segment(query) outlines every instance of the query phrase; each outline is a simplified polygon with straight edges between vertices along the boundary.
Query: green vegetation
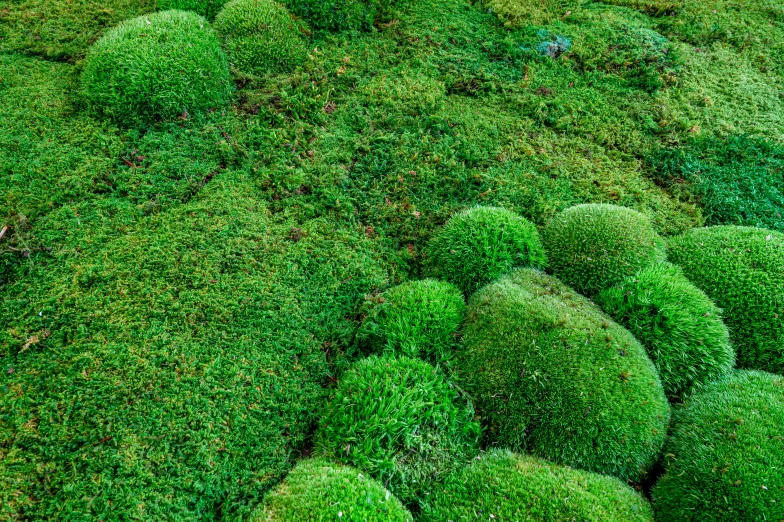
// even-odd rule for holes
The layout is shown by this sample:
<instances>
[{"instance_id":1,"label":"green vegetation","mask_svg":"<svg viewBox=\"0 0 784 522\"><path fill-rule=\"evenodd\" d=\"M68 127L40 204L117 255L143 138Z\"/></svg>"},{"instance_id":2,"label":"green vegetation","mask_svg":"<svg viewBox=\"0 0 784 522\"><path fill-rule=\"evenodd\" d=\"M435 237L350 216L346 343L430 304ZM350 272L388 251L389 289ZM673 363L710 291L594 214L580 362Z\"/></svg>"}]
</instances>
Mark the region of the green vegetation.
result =
<instances>
[{"instance_id":1,"label":"green vegetation","mask_svg":"<svg viewBox=\"0 0 784 522\"><path fill-rule=\"evenodd\" d=\"M263 506L251 517L251 521L262 522L278 522L337 520L349 522L411 522L413 518L396 497L392 496L379 482L364 475L357 469L332 463L324 459L308 459L300 462L288 475L284 481L265 497Z\"/></svg>"},{"instance_id":2,"label":"green vegetation","mask_svg":"<svg viewBox=\"0 0 784 522\"><path fill-rule=\"evenodd\" d=\"M549 258L549 267L559 278L579 292L589 296L595 295L602 290L619 283L625 278L658 261L662 261L665 256L663 242L654 231L648 218L642 214L627 208L603 204L586 204L569 208L554 217L547 225L543 233L544 242Z\"/></svg>"},{"instance_id":3,"label":"green vegetation","mask_svg":"<svg viewBox=\"0 0 784 522\"><path fill-rule=\"evenodd\" d=\"M355 30L370 30L376 21L382 21L389 12L391 6L395 0L286 0L288 7L296 14L306 19L314 29L332 31Z\"/></svg>"},{"instance_id":4,"label":"green vegetation","mask_svg":"<svg viewBox=\"0 0 784 522\"><path fill-rule=\"evenodd\" d=\"M612 317L631 332L646 348L660 376L665 392L671 400L678 400L706 383L726 375L734 367L735 355L729 340L729 333L721 317L721 312L707 296L687 279L679 268L671 264L661 263L646 268L619 284L601 292L597 297L597 303Z\"/></svg>"},{"instance_id":5,"label":"green vegetation","mask_svg":"<svg viewBox=\"0 0 784 522\"><path fill-rule=\"evenodd\" d=\"M464 346L456 358L455 369L474 397L476 408L487 427L486 438L489 444L500 444L574 467L616 476L622 479L639 480L653 464L663 443L669 416L669 408L657 374L644 349L630 333L603 314L588 301L552 277L532 269L521 269L479 291L471 298L464 333Z\"/></svg>"},{"instance_id":6,"label":"green vegetation","mask_svg":"<svg viewBox=\"0 0 784 522\"><path fill-rule=\"evenodd\" d=\"M368 300L367 317L363 320L358 335L362 343L372 351L403 355L414 358L420 358L436 364L448 362L451 358L457 341L456 335L465 315L466 307L463 296L452 284L431 279L404 283Z\"/></svg>"},{"instance_id":7,"label":"green vegetation","mask_svg":"<svg viewBox=\"0 0 784 522\"><path fill-rule=\"evenodd\" d=\"M474 207L453 216L442 229L433 235L427 250L429 270L432 275L454 283L467 295L516 267L529 267L542 268L547 262L537 228L527 220L506 209L494 207Z\"/></svg>"},{"instance_id":8,"label":"green vegetation","mask_svg":"<svg viewBox=\"0 0 784 522\"><path fill-rule=\"evenodd\" d=\"M306 60L307 54L301 25L294 21L287 9L271 0L232 0L220 12L216 18L214 25L227 53L231 67L243 73L261 75L273 72L283 72L292 70Z\"/></svg>"},{"instance_id":9,"label":"green vegetation","mask_svg":"<svg viewBox=\"0 0 784 522\"><path fill-rule=\"evenodd\" d=\"M693 230L683 235L668 240L668 250L671 260L682 267L686 276L724 310L724 319L730 331L730 338L736 350L738 367L784 373L784 233L748 227L720 226Z\"/></svg>"},{"instance_id":10,"label":"green vegetation","mask_svg":"<svg viewBox=\"0 0 784 522\"><path fill-rule=\"evenodd\" d=\"M230 78L225 56L212 30L201 16L181 11L165 11L136 18L123 23L109 31L91 47L86 58L81 82L85 97L102 113L125 125L142 124L157 120L185 119L222 106L228 102L231 93Z\"/></svg>"},{"instance_id":11,"label":"green vegetation","mask_svg":"<svg viewBox=\"0 0 784 522\"><path fill-rule=\"evenodd\" d=\"M664 522L696 518L710 522L742 520L784 520L784 441L781 421L784 416L784 377L757 371L737 371L724 380L712 383L689 399L683 406L675 410L672 431L666 446L664 461L666 471L651 491L657 520Z\"/></svg>"},{"instance_id":12,"label":"green vegetation","mask_svg":"<svg viewBox=\"0 0 784 522\"><path fill-rule=\"evenodd\" d=\"M395 358L373 356L358 362L343 375L317 430L315 445L317 454L354 466L376 478L406 504L415 504L425 498L437 482L454 469L460 468L478 452L479 426L473 419L473 411L437 370L428 363L405 357Z\"/></svg>"},{"instance_id":13,"label":"green vegetation","mask_svg":"<svg viewBox=\"0 0 784 522\"><path fill-rule=\"evenodd\" d=\"M173 10L192 11L212 21L227 2L229 0L156 0L158 9L161 10Z\"/></svg>"},{"instance_id":14,"label":"green vegetation","mask_svg":"<svg viewBox=\"0 0 784 522\"><path fill-rule=\"evenodd\" d=\"M419 518L425 522L443 522L475 519L477 513L490 514L497 520L527 520L534 522L577 520L591 522L653 522L653 514L650 506L642 496L616 478L556 465L535 457L514 454L506 450L495 450L483 455L469 466L458 471L447 479L444 485L436 489Z\"/></svg>"}]
</instances>

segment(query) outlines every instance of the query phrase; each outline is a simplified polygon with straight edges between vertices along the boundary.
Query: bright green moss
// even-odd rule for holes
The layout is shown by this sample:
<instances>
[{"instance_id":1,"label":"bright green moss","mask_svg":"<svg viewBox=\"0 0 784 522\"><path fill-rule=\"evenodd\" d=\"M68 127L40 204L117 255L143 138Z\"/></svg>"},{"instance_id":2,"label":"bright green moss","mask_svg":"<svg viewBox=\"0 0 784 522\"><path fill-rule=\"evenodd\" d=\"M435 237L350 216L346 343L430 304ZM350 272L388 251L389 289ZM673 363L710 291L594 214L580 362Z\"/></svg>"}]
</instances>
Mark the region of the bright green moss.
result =
<instances>
[{"instance_id":1,"label":"bright green moss","mask_svg":"<svg viewBox=\"0 0 784 522\"><path fill-rule=\"evenodd\" d=\"M330 31L357 30L370 30L375 22L383 18L388 14L391 6L395 0L286 0L286 4L292 12L306 19L314 29Z\"/></svg>"},{"instance_id":2,"label":"bright green moss","mask_svg":"<svg viewBox=\"0 0 784 522\"><path fill-rule=\"evenodd\" d=\"M265 497L263 506L249 519L253 522L281 522L338 520L348 522L412 522L412 517L408 510L378 482L354 468L333 463L324 458L302 460L287 476L284 481Z\"/></svg>"},{"instance_id":3,"label":"bright green moss","mask_svg":"<svg viewBox=\"0 0 784 522\"><path fill-rule=\"evenodd\" d=\"M672 429L665 448L664 457L665 473L651 490L657 521L664 522L690 520L721 522L769 520L784 520L784 437L781 430L784 425L784 377L757 371L738 371L723 380L712 383L691 398L674 412Z\"/></svg>"},{"instance_id":4,"label":"bright green moss","mask_svg":"<svg viewBox=\"0 0 784 522\"><path fill-rule=\"evenodd\" d=\"M724 310L724 319L730 331L730 337L737 354L738 367L784 373L784 233L748 227L720 226L696 229L668 240L668 250L671 260L682 267L686 276Z\"/></svg>"},{"instance_id":5,"label":"bright green moss","mask_svg":"<svg viewBox=\"0 0 784 522\"><path fill-rule=\"evenodd\" d=\"M686 278L678 267L664 262L645 268L617 285L603 291L597 297L598 304L612 317L631 332L646 348L658 371L666 394L674 401L706 383L726 375L734 367L735 355L729 340L729 333L721 317L721 312L709 298Z\"/></svg>"},{"instance_id":6,"label":"bright green moss","mask_svg":"<svg viewBox=\"0 0 784 522\"><path fill-rule=\"evenodd\" d=\"M222 9L215 20L214 26L228 55L230 66L243 73L261 75L271 72L283 72L292 70L306 59L307 54L301 25L294 21L286 8L271 0L233 0Z\"/></svg>"},{"instance_id":7,"label":"bright green moss","mask_svg":"<svg viewBox=\"0 0 784 522\"><path fill-rule=\"evenodd\" d=\"M473 419L473 410L433 366L425 362L405 357L395 358L373 356L358 362L343 375L316 433L315 450L318 454L363 470L385 485L406 504L415 504L426 496L440 479L453 470L462 467L478 450L479 426Z\"/></svg>"},{"instance_id":8,"label":"bright green moss","mask_svg":"<svg viewBox=\"0 0 784 522\"><path fill-rule=\"evenodd\" d=\"M532 522L571 521L576 520L588 522L653 522L653 514L649 503L631 488L616 478L561 466L532 456L514 454L506 450L494 450L485 454L447 479L443 485L435 489L419 517L422 522L441 522L474 520L480 512L486 520L526 520Z\"/></svg>"},{"instance_id":9,"label":"bright green moss","mask_svg":"<svg viewBox=\"0 0 784 522\"><path fill-rule=\"evenodd\" d=\"M370 298L368 304L368 315L364 320L358 335L363 344L373 351L383 351L427 360L435 364L450 361L456 341L456 334L465 314L466 307L462 293L452 284L431 279L404 283L380 295Z\"/></svg>"},{"instance_id":10,"label":"bright green moss","mask_svg":"<svg viewBox=\"0 0 784 522\"><path fill-rule=\"evenodd\" d=\"M644 349L630 333L602 313L587 300L552 277L532 269L521 269L482 289L471 298L464 333L464 346L455 358L455 370L472 393L478 411L487 427L486 437L489 443L502 445L574 467L616 476L622 479L639 480L655 461L664 439L669 413L669 407L654 367Z\"/></svg>"},{"instance_id":11,"label":"bright green moss","mask_svg":"<svg viewBox=\"0 0 784 522\"><path fill-rule=\"evenodd\" d=\"M185 118L219 108L228 102L231 92L231 82L226 58L215 35L204 18L195 14L181 11L165 11L127 20L109 31L91 47L86 58L81 80L84 95L97 109L124 125L149 123L158 120Z\"/></svg>"},{"instance_id":12,"label":"bright green moss","mask_svg":"<svg viewBox=\"0 0 784 522\"><path fill-rule=\"evenodd\" d=\"M478 206L455 214L444 227L434 234L429 243L427 251L429 272L435 277L452 282L467 295L516 267L543 267L546 263L546 257L536 227L527 220L504 208Z\"/></svg>"},{"instance_id":13,"label":"bright green moss","mask_svg":"<svg viewBox=\"0 0 784 522\"><path fill-rule=\"evenodd\" d=\"M645 215L631 209L607 204L584 204L569 208L554 217L544 229L543 238L549 261L549 269L565 283L584 295L592 296L655 262L663 260L665 256L663 242L654 231L650 221Z\"/></svg>"},{"instance_id":14,"label":"bright green moss","mask_svg":"<svg viewBox=\"0 0 784 522\"><path fill-rule=\"evenodd\" d=\"M212 21L228 0L157 0L157 5L160 11L173 9L194 12Z\"/></svg>"}]
</instances>

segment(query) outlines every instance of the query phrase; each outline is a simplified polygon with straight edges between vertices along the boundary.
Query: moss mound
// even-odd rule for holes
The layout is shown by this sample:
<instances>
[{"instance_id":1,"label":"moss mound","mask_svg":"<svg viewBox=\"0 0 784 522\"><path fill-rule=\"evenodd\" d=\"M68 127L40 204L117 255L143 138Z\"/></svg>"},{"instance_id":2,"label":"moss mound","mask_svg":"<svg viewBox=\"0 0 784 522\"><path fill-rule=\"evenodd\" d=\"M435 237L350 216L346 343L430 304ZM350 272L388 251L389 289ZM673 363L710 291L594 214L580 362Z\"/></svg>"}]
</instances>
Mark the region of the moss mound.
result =
<instances>
[{"instance_id":1,"label":"moss mound","mask_svg":"<svg viewBox=\"0 0 784 522\"><path fill-rule=\"evenodd\" d=\"M215 20L214 26L221 39L232 67L243 73L260 75L271 72L284 72L292 70L305 60L307 53L301 30L301 26L293 20L287 9L272 0L233 0L222 9Z\"/></svg>"},{"instance_id":2,"label":"moss mound","mask_svg":"<svg viewBox=\"0 0 784 522\"><path fill-rule=\"evenodd\" d=\"M210 20L213 20L228 0L157 0L157 5L160 10L169 10L173 9L185 11L191 11L205 17Z\"/></svg>"},{"instance_id":3,"label":"moss mound","mask_svg":"<svg viewBox=\"0 0 784 522\"><path fill-rule=\"evenodd\" d=\"M596 302L613 318L628 329L645 346L659 373L665 393L674 401L690 393L693 389L729 373L735 362L734 351L729 341L729 333L721 317L721 312L709 298L686 278L677 266L667 263L659 263L644 269L615 286L600 293Z\"/></svg>"},{"instance_id":4,"label":"moss mound","mask_svg":"<svg viewBox=\"0 0 784 522\"><path fill-rule=\"evenodd\" d=\"M653 514L649 503L631 488L616 478L561 466L532 456L514 454L505 449L490 452L450 477L432 495L418 520L426 522L444 522L462 520L474 520L476 513L491 515L498 520L525 520L533 522L544 522L573 520L603 522L653 522Z\"/></svg>"},{"instance_id":5,"label":"moss mound","mask_svg":"<svg viewBox=\"0 0 784 522\"><path fill-rule=\"evenodd\" d=\"M724 319L730 331L730 337L737 354L738 367L770 371L776 373L784 373L784 234L763 229L732 226L720 226L692 230L667 242L671 260L682 267L686 276L700 288L724 310Z\"/></svg>"},{"instance_id":6,"label":"moss mound","mask_svg":"<svg viewBox=\"0 0 784 522\"><path fill-rule=\"evenodd\" d=\"M368 30L372 28L374 23L385 18L395 0L287 0L287 5L291 11L307 20L314 29L329 31L358 30Z\"/></svg>"},{"instance_id":7,"label":"moss mound","mask_svg":"<svg viewBox=\"0 0 784 522\"><path fill-rule=\"evenodd\" d=\"M375 351L383 351L415 358L421 358L434 363L447 362L451 357L456 341L455 336L465 314L466 306L461 292L452 284L431 279L407 282L391 289L379 296L370 299L368 314L359 332L359 338L364 345Z\"/></svg>"},{"instance_id":8,"label":"moss mound","mask_svg":"<svg viewBox=\"0 0 784 522\"><path fill-rule=\"evenodd\" d=\"M650 220L644 215L632 209L608 204L584 204L569 208L554 217L547 225L543 233L543 238L549 261L549 268L565 283L584 295L592 296L657 261L662 261L665 257L663 243L653 229Z\"/></svg>"},{"instance_id":9,"label":"moss mound","mask_svg":"<svg viewBox=\"0 0 784 522\"><path fill-rule=\"evenodd\" d=\"M363 470L379 480L405 503L414 504L430 490L431 486L449 472L464 465L477 451L480 427L473 419L473 411L434 367L423 361L404 357L398 358L372 356L358 362L343 375L316 434L316 450L319 454Z\"/></svg>"},{"instance_id":10,"label":"moss mound","mask_svg":"<svg viewBox=\"0 0 784 522\"><path fill-rule=\"evenodd\" d=\"M214 33L204 18L194 13L172 10L143 16L126 21L110 30L89 49L81 78L81 84L85 96L95 107L121 124L130 125L186 117L220 107L228 102L231 92L231 80L225 55Z\"/></svg>"},{"instance_id":11,"label":"moss mound","mask_svg":"<svg viewBox=\"0 0 784 522\"><path fill-rule=\"evenodd\" d=\"M627 330L612 321L589 302L554 278L534 269L521 269L479 291L472 297L464 330L464 346L455 359L455 368L473 393L477 408L487 426L488 442L526 451L552 461L632 480L639 480L654 462L663 443L669 414L668 404L654 367L642 346Z\"/></svg>"},{"instance_id":12,"label":"moss mound","mask_svg":"<svg viewBox=\"0 0 784 522\"><path fill-rule=\"evenodd\" d=\"M665 472L652 491L657 520L662 522L700 519L707 522L750 520L784 520L784 438L782 434L784 423L784 380L781 376L755 371L737 371L727 378L710 384L674 412L673 426L665 451Z\"/></svg>"},{"instance_id":13,"label":"moss mound","mask_svg":"<svg viewBox=\"0 0 784 522\"><path fill-rule=\"evenodd\" d=\"M265 497L264 505L251 517L251 521L264 522L287 522L313 520L339 520L349 522L410 522L412 517L408 510L377 481L364 475L354 468L333 463L325 459L317 458L302 461L291 471L283 482Z\"/></svg>"},{"instance_id":14,"label":"moss mound","mask_svg":"<svg viewBox=\"0 0 784 522\"><path fill-rule=\"evenodd\" d=\"M430 240L427 251L429 271L433 276L452 282L468 295L516 267L527 267L542 268L547 262L538 232L532 223L512 212L502 208L477 206L456 214Z\"/></svg>"}]
</instances>

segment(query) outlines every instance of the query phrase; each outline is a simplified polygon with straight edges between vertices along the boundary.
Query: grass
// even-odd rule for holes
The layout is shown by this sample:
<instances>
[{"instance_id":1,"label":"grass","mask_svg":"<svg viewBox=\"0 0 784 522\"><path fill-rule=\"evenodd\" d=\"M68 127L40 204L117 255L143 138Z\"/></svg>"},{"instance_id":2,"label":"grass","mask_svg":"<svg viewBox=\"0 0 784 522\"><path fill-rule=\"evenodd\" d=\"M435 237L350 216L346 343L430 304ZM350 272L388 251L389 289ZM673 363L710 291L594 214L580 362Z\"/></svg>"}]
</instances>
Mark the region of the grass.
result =
<instances>
[{"instance_id":1,"label":"grass","mask_svg":"<svg viewBox=\"0 0 784 522\"><path fill-rule=\"evenodd\" d=\"M643 212L661 235L674 235L700 225L713 215L694 183L674 189L649 160L661 152L745 135L780 147L783 133L780 7L771 0L752 0L739 12L734 3L715 1L658 9L659 2L547 3L533 24L507 23L482 6L462 0L403 1L365 32L310 34L307 61L290 73L236 78L230 105L210 113L128 130L88 112L78 82L88 47L123 20L154 11L159 6L148 0L0 0L0 229L7 227L0 241L0 519L172 518L213 520L249 514L306 450L333 381L356 356L355 339L363 297L423 275L422 253L431 235L456 212L478 205L505 207L541 227L559 211L580 203L614 203ZM563 52L539 52L567 39L571 46Z\"/></svg>"}]
</instances>

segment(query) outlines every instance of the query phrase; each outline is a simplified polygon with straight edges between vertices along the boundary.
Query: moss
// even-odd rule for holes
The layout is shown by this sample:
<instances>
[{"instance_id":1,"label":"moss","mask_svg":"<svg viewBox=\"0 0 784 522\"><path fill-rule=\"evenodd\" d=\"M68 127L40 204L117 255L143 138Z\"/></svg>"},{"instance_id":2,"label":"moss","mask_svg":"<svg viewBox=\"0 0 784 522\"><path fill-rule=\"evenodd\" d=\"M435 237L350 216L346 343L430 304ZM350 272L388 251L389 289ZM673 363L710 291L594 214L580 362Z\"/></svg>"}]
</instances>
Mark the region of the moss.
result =
<instances>
[{"instance_id":1,"label":"moss","mask_svg":"<svg viewBox=\"0 0 784 522\"><path fill-rule=\"evenodd\" d=\"M319 458L302 460L275 489L265 496L264 503L250 518L251 521L264 522L279 522L336 520L351 522L409 522L413 520L409 511L377 481L364 475L358 470Z\"/></svg>"},{"instance_id":2,"label":"moss","mask_svg":"<svg viewBox=\"0 0 784 522\"><path fill-rule=\"evenodd\" d=\"M667 244L671 260L682 267L686 276L709 296L724 310L724 319L730 331L730 338L736 350L738 367L781 373L784 369L784 233L748 227L718 226L698 229L670 239Z\"/></svg>"},{"instance_id":3,"label":"moss","mask_svg":"<svg viewBox=\"0 0 784 522\"><path fill-rule=\"evenodd\" d=\"M597 296L597 303L612 317L631 332L646 348L658 371L666 394L673 400L679 399L711 381L726 375L734 367L735 355L729 340L729 333L721 317L721 312L707 296L690 282L676 266L669 264L655 264L642 270L619 284L603 291Z\"/></svg>"},{"instance_id":4,"label":"moss","mask_svg":"<svg viewBox=\"0 0 784 522\"><path fill-rule=\"evenodd\" d=\"M229 0L157 0L157 5L160 10L172 10L191 11L212 21Z\"/></svg>"},{"instance_id":5,"label":"moss","mask_svg":"<svg viewBox=\"0 0 784 522\"><path fill-rule=\"evenodd\" d=\"M414 358L421 358L434 364L447 362L451 359L453 350L457 342L456 335L464 317L466 307L462 293L452 284L431 279L404 283L368 300L368 316L364 320L358 334L363 344L373 351L403 355Z\"/></svg>"},{"instance_id":6,"label":"moss","mask_svg":"<svg viewBox=\"0 0 784 522\"><path fill-rule=\"evenodd\" d=\"M669 414L668 405L657 374L644 349L630 333L599 311L588 301L552 277L532 269L521 269L477 292L470 300L468 317L464 329L464 345L456 358L455 369L474 397L477 409L487 427L487 442L531 453L558 463L632 480L639 480L653 464L663 443Z\"/></svg>"},{"instance_id":7,"label":"moss","mask_svg":"<svg viewBox=\"0 0 784 522\"><path fill-rule=\"evenodd\" d=\"M691 398L674 412L672 431L667 442L664 459L665 473L652 490L656 519L663 522L698 518L708 522L743 520L784 520L784 441L781 422L784 417L784 377L757 371L738 371L725 379L712 383Z\"/></svg>"},{"instance_id":8,"label":"moss","mask_svg":"<svg viewBox=\"0 0 784 522\"><path fill-rule=\"evenodd\" d=\"M473 419L473 411L434 367L422 361L405 357L395 358L373 356L358 362L342 376L316 433L315 450L318 454L363 470L384 484L406 504L414 505L425 497L434 485L448 473L464 465L478 450L479 426Z\"/></svg>"},{"instance_id":9,"label":"moss","mask_svg":"<svg viewBox=\"0 0 784 522\"><path fill-rule=\"evenodd\" d=\"M85 60L81 83L85 97L99 110L124 125L143 124L158 120L184 119L220 107L228 102L232 90L226 58L212 30L201 16L181 11L165 11L129 20L110 30L91 47Z\"/></svg>"},{"instance_id":10,"label":"moss","mask_svg":"<svg viewBox=\"0 0 784 522\"><path fill-rule=\"evenodd\" d=\"M506 450L494 450L483 455L471 464L448 478L443 486L436 489L418 519L426 522L442 522L474 519L478 513L497 520L519 520L523 518L532 522L544 522L566 520L579 520L589 522L653 522L653 515L650 505L641 495L616 478L561 466L532 456L514 454Z\"/></svg>"},{"instance_id":11,"label":"moss","mask_svg":"<svg viewBox=\"0 0 784 522\"><path fill-rule=\"evenodd\" d=\"M506 209L494 207L474 207L456 214L430 240L427 251L429 271L433 276L452 282L467 295L516 267L542 267L547 263L539 235L534 225L527 220Z\"/></svg>"},{"instance_id":12,"label":"moss","mask_svg":"<svg viewBox=\"0 0 784 522\"><path fill-rule=\"evenodd\" d=\"M214 27L222 41L232 67L243 73L261 75L273 72L284 72L292 70L305 61L307 54L301 25L294 21L286 8L271 0L233 0L226 5L215 19Z\"/></svg>"},{"instance_id":13,"label":"moss","mask_svg":"<svg viewBox=\"0 0 784 522\"><path fill-rule=\"evenodd\" d=\"M380 21L389 14L390 9L395 0L285 0L291 11L307 20L314 29L329 31L360 30L370 30L376 21Z\"/></svg>"},{"instance_id":14,"label":"moss","mask_svg":"<svg viewBox=\"0 0 784 522\"><path fill-rule=\"evenodd\" d=\"M569 208L554 217L547 225L543 233L544 244L549 258L549 269L567 284L585 295L592 296L634 274L639 270L665 258L663 242L653 230L650 220L644 215L631 209L608 204L586 204Z\"/></svg>"}]
</instances>

